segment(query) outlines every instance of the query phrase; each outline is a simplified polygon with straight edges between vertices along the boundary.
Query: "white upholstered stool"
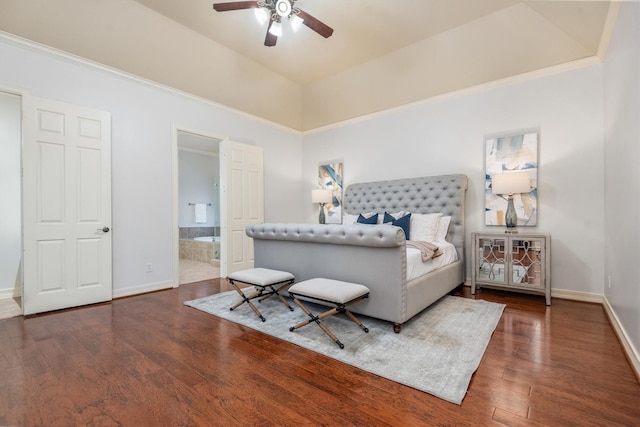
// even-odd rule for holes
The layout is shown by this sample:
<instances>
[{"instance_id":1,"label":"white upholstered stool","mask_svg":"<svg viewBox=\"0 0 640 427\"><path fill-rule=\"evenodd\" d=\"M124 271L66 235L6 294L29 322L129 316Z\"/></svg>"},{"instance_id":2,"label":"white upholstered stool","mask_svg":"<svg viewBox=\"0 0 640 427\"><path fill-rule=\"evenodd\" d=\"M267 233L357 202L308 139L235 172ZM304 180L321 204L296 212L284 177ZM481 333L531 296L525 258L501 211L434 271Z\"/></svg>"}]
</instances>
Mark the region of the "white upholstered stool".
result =
<instances>
[{"instance_id":1,"label":"white upholstered stool","mask_svg":"<svg viewBox=\"0 0 640 427\"><path fill-rule=\"evenodd\" d=\"M365 286L358 284L323 278L316 278L299 282L289 288L289 293L293 300L310 318L290 328L290 332L315 321L321 329L342 349L344 345L320 320L343 311L347 317L359 326L365 332L370 332L346 307L369 297L369 289ZM298 297L317 301L323 304L328 303L335 306L335 307L316 316L303 304Z\"/></svg>"},{"instance_id":2,"label":"white upholstered stool","mask_svg":"<svg viewBox=\"0 0 640 427\"><path fill-rule=\"evenodd\" d=\"M229 282L242 298L242 300L230 308L230 312L246 302L258 317L264 322L266 319L250 300L258 298L259 303L273 295L277 296L283 304L293 311L293 309L286 300L279 292L294 283L295 278L291 273L283 271L261 268L256 268L234 272L228 276ZM238 282L253 286L255 290L247 294L238 286Z\"/></svg>"}]
</instances>

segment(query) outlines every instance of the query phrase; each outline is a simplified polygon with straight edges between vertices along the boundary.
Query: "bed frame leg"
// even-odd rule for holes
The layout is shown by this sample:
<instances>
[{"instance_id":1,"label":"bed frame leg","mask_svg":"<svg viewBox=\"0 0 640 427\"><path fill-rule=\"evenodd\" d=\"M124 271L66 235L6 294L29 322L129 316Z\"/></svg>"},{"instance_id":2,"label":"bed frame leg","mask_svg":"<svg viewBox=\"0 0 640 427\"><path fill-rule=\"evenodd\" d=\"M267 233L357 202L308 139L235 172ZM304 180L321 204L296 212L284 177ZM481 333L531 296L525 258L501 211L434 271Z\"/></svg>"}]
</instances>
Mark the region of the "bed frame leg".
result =
<instances>
[{"instance_id":1,"label":"bed frame leg","mask_svg":"<svg viewBox=\"0 0 640 427\"><path fill-rule=\"evenodd\" d=\"M393 329L395 333L400 333L402 324L398 323L393 323Z\"/></svg>"}]
</instances>

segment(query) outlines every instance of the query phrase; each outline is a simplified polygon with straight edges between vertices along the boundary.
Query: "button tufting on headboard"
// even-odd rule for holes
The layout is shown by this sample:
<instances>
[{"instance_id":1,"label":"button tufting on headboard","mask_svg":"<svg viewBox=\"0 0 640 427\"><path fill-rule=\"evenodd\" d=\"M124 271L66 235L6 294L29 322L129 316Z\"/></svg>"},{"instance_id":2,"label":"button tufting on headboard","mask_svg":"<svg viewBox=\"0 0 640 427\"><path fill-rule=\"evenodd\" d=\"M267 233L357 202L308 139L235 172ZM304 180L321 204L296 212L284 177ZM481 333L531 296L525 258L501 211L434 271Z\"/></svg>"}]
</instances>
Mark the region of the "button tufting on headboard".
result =
<instances>
[{"instance_id":1,"label":"button tufting on headboard","mask_svg":"<svg viewBox=\"0 0 640 427\"><path fill-rule=\"evenodd\" d=\"M374 182L349 185L345 190L343 204L344 212L355 215L367 212L395 212L403 210L415 213L441 213L452 216L452 220L447 239L456 246L460 259L464 258L464 202L467 185L467 176L458 174Z\"/></svg>"}]
</instances>

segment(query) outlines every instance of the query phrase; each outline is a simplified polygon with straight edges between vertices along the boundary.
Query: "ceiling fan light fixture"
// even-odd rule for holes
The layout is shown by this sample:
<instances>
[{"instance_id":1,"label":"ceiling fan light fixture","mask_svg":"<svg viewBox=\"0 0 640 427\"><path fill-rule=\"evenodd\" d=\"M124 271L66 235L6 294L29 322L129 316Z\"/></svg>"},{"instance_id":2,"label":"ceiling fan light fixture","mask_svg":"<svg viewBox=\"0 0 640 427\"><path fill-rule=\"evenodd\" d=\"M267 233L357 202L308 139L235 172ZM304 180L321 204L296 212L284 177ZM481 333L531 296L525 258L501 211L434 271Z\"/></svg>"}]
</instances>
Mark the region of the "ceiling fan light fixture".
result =
<instances>
[{"instance_id":1,"label":"ceiling fan light fixture","mask_svg":"<svg viewBox=\"0 0 640 427\"><path fill-rule=\"evenodd\" d=\"M264 24L268 20L270 16L268 11L263 8L259 7L254 9L254 14L256 18L260 24Z\"/></svg>"},{"instance_id":2,"label":"ceiling fan light fixture","mask_svg":"<svg viewBox=\"0 0 640 427\"><path fill-rule=\"evenodd\" d=\"M292 29L295 31L293 32L298 31L298 30L301 26L303 24L304 20L297 15L295 13L290 19Z\"/></svg>"},{"instance_id":3,"label":"ceiling fan light fixture","mask_svg":"<svg viewBox=\"0 0 640 427\"><path fill-rule=\"evenodd\" d=\"M282 37L282 26L280 22L276 21L274 21L271 25L268 31L271 35L278 37Z\"/></svg>"},{"instance_id":4,"label":"ceiling fan light fixture","mask_svg":"<svg viewBox=\"0 0 640 427\"><path fill-rule=\"evenodd\" d=\"M287 17L291 14L292 8L291 3L287 0L278 0L275 5L275 7L277 14L281 17Z\"/></svg>"},{"instance_id":5,"label":"ceiling fan light fixture","mask_svg":"<svg viewBox=\"0 0 640 427\"><path fill-rule=\"evenodd\" d=\"M283 35L282 23L284 19L288 20L292 30L295 32L304 24L308 28L324 38L330 37L333 33L333 29L311 15L295 6L298 0L267 0L243 1L225 1L221 3L213 3L213 9L218 12L253 9L256 19L262 24L268 21L267 32L264 41L264 45L268 47L272 47L276 45L278 38Z\"/></svg>"}]
</instances>

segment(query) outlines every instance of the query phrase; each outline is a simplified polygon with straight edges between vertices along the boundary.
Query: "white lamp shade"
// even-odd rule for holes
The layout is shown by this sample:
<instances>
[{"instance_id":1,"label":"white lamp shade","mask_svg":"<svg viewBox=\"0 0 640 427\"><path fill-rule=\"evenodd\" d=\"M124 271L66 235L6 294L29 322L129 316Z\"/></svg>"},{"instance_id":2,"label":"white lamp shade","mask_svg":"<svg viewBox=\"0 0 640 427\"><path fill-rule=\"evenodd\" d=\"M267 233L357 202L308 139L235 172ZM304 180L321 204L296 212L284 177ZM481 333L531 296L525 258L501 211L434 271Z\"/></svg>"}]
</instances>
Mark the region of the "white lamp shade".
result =
<instances>
[{"instance_id":1,"label":"white lamp shade","mask_svg":"<svg viewBox=\"0 0 640 427\"><path fill-rule=\"evenodd\" d=\"M272 35L277 37L281 37L282 35L282 27L280 22L274 21L271 25L268 31Z\"/></svg>"},{"instance_id":2,"label":"white lamp shade","mask_svg":"<svg viewBox=\"0 0 640 427\"><path fill-rule=\"evenodd\" d=\"M255 8L254 10L254 14L256 18L260 24L264 24L270 18L269 13L266 9L262 8Z\"/></svg>"},{"instance_id":3,"label":"white lamp shade","mask_svg":"<svg viewBox=\"0 0 640 427\"><path fill-rule=\"evenodd\" d=\"M492 176L492 194L508 194L529 193L531 189L529 172L523 171L525 172L515 172L496 174Z\"/></svg>"},{"instance_id":4,"label":"white lamp shade","mask_svg":"<svg viewBox=\"0 0 640 427\"><path fill-rule=\"evenodd\" d=\"M328 203L332 201L333 194L333 190L321 189L315 189L313 190L312 191L312 202L315 203Z\"/></svg>"},{"instance_id":5,"label":"white lamp shade","mask_svg":"<svg viewBox=\"0 0 640 427\"><path fill-rule=\"evenodd\" d=\"M294 31L294 32L298 30L301 26L303 24L304 20L297 15L293 15L290 19L291 26Z\"/></svg>"}]
</instances>

